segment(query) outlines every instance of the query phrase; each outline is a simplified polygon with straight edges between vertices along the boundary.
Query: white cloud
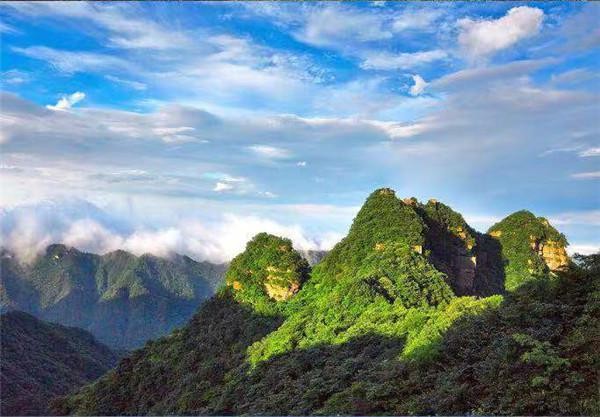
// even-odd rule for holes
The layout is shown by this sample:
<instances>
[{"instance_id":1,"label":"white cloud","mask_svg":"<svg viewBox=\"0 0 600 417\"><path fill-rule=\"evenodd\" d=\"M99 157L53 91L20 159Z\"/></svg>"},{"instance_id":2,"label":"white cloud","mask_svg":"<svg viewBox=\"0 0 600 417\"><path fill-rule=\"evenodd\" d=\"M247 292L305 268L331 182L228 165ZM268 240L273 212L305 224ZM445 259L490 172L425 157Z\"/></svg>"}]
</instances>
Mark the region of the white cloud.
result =
<instances>
[{"instance_id":1,"label":"white cloud","mask_svg":"<svg viewBox=\"0 0 600 417\"><path fill-rule=\"evenodd\" d=\"M76 104L81 101L86 97L85 93L81 92L76 92L67 96L62 96L58 102L54 105L48 105L46 106L48 109L60 111L68 110L69 109Z\"/></svg>"},{"instance_id":2,"label":"white cloud","mask_svg":"<svg viewBox=\"0 0 600 417\"><path fill-rule=\"evenodd\" d=\"M420 75L416 74L415 73L412 77L414 84L410 87L409 92L412 96L417 96L421 94L424 90L428 84Z\"/></svg>"},{"instance_id":3,"label":"white cloud","mask_svg":"<svg viewBox=\"0 0 600 417\"><path fill-rule=\"evenodd\" d=\"M265 192L259 192L259 195L261 195L267 198L274 198L278 197L278 195L272 192L268 191L263 191Z\"/></svg>"},{"instance_id":4,"label":"white cloud","mask_svg":"<svg viewBox=\"0 0 600 417\"><path fill-rule=\"evenodd\" d=\"M399 69L409 69L424 64L429 63L443 59L447 57L447 52L438 49L436 50L424 51L409 53L392 54L387 52L380 52L368 53L361 65L362 68L367 69L390 70Z\"/></svg>"},{"instance_id":5,"label":"white cloud","mask_svg":"<svg viewBox=\"0 0 600 417\"><path fill-rule=\"evenodd\" d=\"M127 49L152 49L163 50L186 46L193 43L189 37L174 27L167 27L154 21L143 18L137 8L119 4L105 4L83 3L67 5L54 2L24 3L17 2L8 4L15 14L38 19L46 17L57 19L62 18L67 20L71 23L77 20L86 20L106 30L108 43L112 46ZM81 30L97 35L98 31L88 25L82 25Z\"/></svg>"},{"instance_id":6,"label":"white cloud","mask_svg":"<svg viewBox=\"0 0 600 417\"><path fill-rule=\"evenodd\" d=\"M12 26L7 24L8 23L0 22L0 33L6 33L15 34L20 32Z\"/></svg>"},{"instance_id":7,"label":"white cloud","mask_svg":"<svg viewBox=\"0 0 600 417\"><path fill-rule=\"evenodd\" d=\"M473 20L470 18L463 18L458 21L460 32L458 37L458 41L465 54L473 58L485 57L507 48L522 40L538 33L541 27L544 13L541 9L525 6L515 7L510 9L505 16L495 20Z\"/></svg>"},{"instance_id":8,"label":"white cloud","mask_svg":"<svg viewBox=\"0 0 600 417\"><path fill-rule=\"evenodd\" d=\"M214 186L213 191L218 192L223 192L233 190L234 186L231 184L224 182L218 182L215 184L215 188Z\"/></svg>"},{"instance_id":9,"label":"white cloud","mask_svg":"<svg viewBox=\"0 0 600 417\"><path fill-rule=\"evenodd\" d=\"M581 157L593 157L600 156L600 147L592 147L594 148L589 148L582 151L577 154Z\"/></svg>"},{"instance_id":10,"label":"white cloud","mask_svg":"<svg viewBox=\"0 0 600 417\"><path fill-rule=\"evenodd\" d=\"M588 211L580 211L560 213L553 215L549 216L549 221L554 225L579 225L596 226L600 226L600 210L590 210Z\"/></svg>"},{"instance_id":11,"label":"white cloud","mask_svg":"<svg viewBox=\"0 0 600 417\"><path fill-rule=\"evenodd\" d=\"M392 38L392 32L384 28L383 21L378 14L363 12L340 4L312 8L306 12L304 24L301 30L296 33L296 37L304 42L318 46L337 47L344 42L350 42L354 41L365 42Z\"/></svg>"},{"instance_id":12,"label":"white cloud","mask_svg":"<svg viewBox=\"0 0 600 417\"><path fill-rule=\"evenodd\" d=\"M228 261L243 250L247 242L258 233L265 232L292 239L295 249L304 250L329 250L342 236L327 231L320 236L309 236L300 225L285 225L264 217L224 214L217 219L210 222L192 218L183 219L165 227L152 228L142 227L118 229L113 226L122 220L111 216L94 206L82 201L68 201L62 200L0 210L0 235L4 247L17 253L22 260L30 261L48 245L52 243L64 243L82 250L101 254L120 249L128 250L137 255L151 253L160 256L168 256L174 253L189 255L196 259L217 262Z\"/></svg>"},{"instance_id":13,"label":"white cloud","mask_svg":"<svg viewBox=\"0 0 600 417\"><path fill-rule=\"evenodd\" d=\"M105 78L116 83L120 84L135 90L139 91L143 91L147 89L147 85L144 83L138 81L123 79L119 77L111 75L106 75Z\"/></svg>"},{"instance_id":14,"label":"white cloud","mask_svg":"<svg viewBox=\"0 0 600 417\"><path fill-rule=\"evenodd\" d=\"M182 126L178 127L158 127L151 130L157 135L164 141L167 143L178 143L183 142L192 141L196 140L194 133L196 129L192 127L186 126Z\"/></svg>"},{"instance_id":15,"label":"white cloud","mask_svg":"<svg viewBox=\"0 0 600 417\"><path fill-rule=\"evenodd\" d=\"M307 162L305 161L299 161L295 164L300 167L305 167L307 166Z\"/></svg>"},{"instance_id":16,"label":"white cloud","mask_svg":"<svg viewBox=\"0 0 600 417\"><path fill-rule=\"evenodd\" d=\"M600 171L594 171L592 172L587 172L575 173L570 176L575 179L587 180L600 179Z\"/></svg>"},{"instance_id":17,"label":"white cloud","mask_svg":"<svg viewBox=\"0 0 600 417\"><path fill-rule=\"evenodd\" d=\"M569 245L567 248L569 255L573 255L577 253L584 255L590 255L600 253L600 245L596 244L576 244L574 245Z\"/></svg>"},{"instance_id":18,"label":"white cloud","mask_svg":"<svg viewBox=\"0 0 600 417\"><path fill-rule=\"evenodd\" d=\"M253 145L248 148L255 153L263 157L271 159L283 159L292 156L289 150L278 147L271 146L265 145Z\"/></svg>"}]
</instances>

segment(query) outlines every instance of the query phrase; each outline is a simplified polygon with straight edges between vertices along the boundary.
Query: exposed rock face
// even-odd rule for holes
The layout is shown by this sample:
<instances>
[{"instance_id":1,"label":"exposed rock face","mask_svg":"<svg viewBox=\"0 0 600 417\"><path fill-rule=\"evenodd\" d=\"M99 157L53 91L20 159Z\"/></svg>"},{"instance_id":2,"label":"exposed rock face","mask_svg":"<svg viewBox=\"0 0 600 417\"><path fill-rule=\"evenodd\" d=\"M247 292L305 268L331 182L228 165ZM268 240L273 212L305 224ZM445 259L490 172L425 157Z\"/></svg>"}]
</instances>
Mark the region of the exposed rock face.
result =
<instances>
[{"instance_id":1,"label":"exposed rock face","mask_svg":"<svg viewBox=\"0 0 600 417\"><path fill-rule=\"evenodd\" d=\"M565 247L560 242L553 240L546 240L546 241L538 239L534 236L530 236L530 244L532 249L540 256L551 271L558 271L567 267L569 263L569 259Z\"/></svg>"},{"instance_id":2,"label":"exposed rock face","mask_svg":"<svg viewBox=\"0 0 600 417\"><path fill-rule=\"evenodd\" d=\"M461 216L450 208L434 199L430 199L426 205L416 203L415 209L423 219L427 225L425 249L429 251L430 260L437 268L448 276L448 282L456 293L460 295L472 294L475 282L477 260L473 250L475 243L476 232L469 227ZM423 248L415 248L416 252L423 253Z\"/></svg>"},{"instance_id":3,"label":"exposed rock face","mask_svg":"<svg viewBox=\"0 0 600 417\"><path fill-rule=\"evenodd\" d=\"M569 258L564 247L560 243L555 241L550 240L543 244L540 245L541 252L540 254L551 271L556 271L564 269L568 266L569 262Z\"/></svg>"},{"instance_id":4,"label":"exposed rock face","mask_svg":"<svg viewBox=\"0 0 600 417\"><path fill-rule=\"evenodd\" d=\"M381 195L395 195L395 191L393 189L389 188L382 188L378 190L378 193Z\"/></svg>"},{"instance_id":5,"label":"exposed rock face","mask_svg":"<svg viewBox=\"0 0 600 417\"><path fill-rule=\"evenodd\" d=\"M301 283L298 277L297 278L290 267L286 270L281 270L274 266L268 266L266 269L268 273L264 285L267 295L272 299L276 301L285 301L292 297L300 289Z\"/></svg>"},{"instance_id":6,"label":"exposed rock face","mask_svg":"<svg viewBox=\"0 0 600 417\"><path fill-rule=\"evenodd\" d=\"M414 251L420 254L423 254L423 246L421 245L413 245L412 248Z\"/></svg>"},{"instance_id":7,"label":"exposed rock face","mask_svg":"<svg viewBox=\"0 0 600 417\"><path fill-rule=\"evenodd\" d=\"M287 285L283 286L266 282L265 285L265 289L267 293L270 298L276 301L285 301L289 299L299 291L300 287L300 282L292 282Z\"/></svg>"}]
</instances>

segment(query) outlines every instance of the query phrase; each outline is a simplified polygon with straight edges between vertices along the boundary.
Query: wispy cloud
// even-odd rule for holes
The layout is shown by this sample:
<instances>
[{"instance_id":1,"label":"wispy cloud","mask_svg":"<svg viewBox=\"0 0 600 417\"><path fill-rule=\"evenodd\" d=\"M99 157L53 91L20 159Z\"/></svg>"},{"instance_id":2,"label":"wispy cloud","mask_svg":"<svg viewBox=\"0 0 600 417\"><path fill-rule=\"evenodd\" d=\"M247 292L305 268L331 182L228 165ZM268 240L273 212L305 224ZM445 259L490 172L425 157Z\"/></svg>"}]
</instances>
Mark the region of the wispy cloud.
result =
<instances>
[{"instance_id":1,"label":"wispy cloud","mask_svg":"<svg viewBox=\"0 0 600 417\"><path fill-rule=\"evenodd\" d=\"M115 76L110 75L106 75L106 79L110 80L111 81L122 85L135 90L142 91L146 90L148 86L144 83L137 81L125 79Z\"/></svg>"},{"instance_id":2,"label":"wispy cloud","mask_svg":"<svg viewBox=\"0 0 600 417\"><path fill-rule=\"evenodd\" d=\"M583 172L571 174L571 178L572 178L580 180L589 180L600 179L600 171L592 171L590 172Z\"/></svg>"},{"instance_id":3,"label":"wispy cloud","mask_svg":"<svg viewBox=\"0 0 600 417\"><path fill-rule=\"evenodd\" d=\"M62 50L41 46L33 46L24 48L18 47L11 48L15 52L31 58L48 62L54 68L58 71L68 74L83 72L111 71L116 69L127 70L132 70L136 67L124 59L112 55L81 51Z\"/></svg>"},{"instance_id":4,"label":"wispy cloud","mask_svg":"<svg viewBox=\"0 0 600 417\"><path fill-rule=\"evenodd\" d=\"M440 50L431 50L418 52L394 54L387 52L368 53L361 65L362 68L369 69L380 69L384 70L407 69L418 67L419 65L426 64L446 58L448 56L447 52Z\"/></svg>"},{"instance_id":5,"label":"wispy cloud","mask_svg":"<svg viewBox=\"0 0 600 417\"><path fill-rule=\"evenodd\" d=\"M289 158L291 155L290 151L286 149L278 147L266 145L253 145L249 147L251 151L260 156L272 159L282 159Z\"/></svg>"},{"instance_id":6,"label":"wispy cloud","mask_svg":"<svg viewBox=\"0 0 600 417\"><path fill-rule=\"evenodd\" d=\"M600 156L600 147L592 147L594 148L589 148L581 151L578 155L581 157L593 157Z\"/></svg>"},{"instance_id":7,"label":"wispy cloud","mask_svg":"<svg viewBox=\"0 0 600 417\"><path fill-rule=\"evenodd\" d=\"M86 97L85 93L81 92L76 92L69 95L62 96L59 100L55 105L47 105L46 107L51 110L62 111L69 110L73 106L81 101Z\"/></svg>"}]
</instances>

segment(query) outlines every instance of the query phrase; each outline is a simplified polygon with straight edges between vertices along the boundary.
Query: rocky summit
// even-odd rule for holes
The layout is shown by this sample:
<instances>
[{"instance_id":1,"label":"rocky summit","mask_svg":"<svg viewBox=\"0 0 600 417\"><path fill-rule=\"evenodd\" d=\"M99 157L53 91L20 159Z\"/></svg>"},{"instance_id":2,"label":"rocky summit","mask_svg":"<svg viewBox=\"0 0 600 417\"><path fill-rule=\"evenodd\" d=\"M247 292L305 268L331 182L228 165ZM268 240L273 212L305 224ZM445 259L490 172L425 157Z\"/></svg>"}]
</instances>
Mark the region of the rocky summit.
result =
<instances>
[{"instance_id":1,"label":"rocky summit","mask_svg":"<svg viewBox=\"0 0 600 417\"><path fill-rule=\"evenodd\" d=\"M566 239L545 220L525 211L512 214L482 234L471 228L460 214L435 199L422 203L413 198L400 199L388 188L374 191L366 200L345 237L311 269L289 240L263 233L255 236L232 262L226 276L226 283L211 300L204 303L188 325L137 350L97 382L55 402L53 411L60 414L125 415L154 414L255 414L259 415L366 414L526 414L530 415L593 414L600 410L597 381L600 358L596 348L600 342L600 263L597 255L570 260L565 254Z\"/></svg>"}]
</instances>

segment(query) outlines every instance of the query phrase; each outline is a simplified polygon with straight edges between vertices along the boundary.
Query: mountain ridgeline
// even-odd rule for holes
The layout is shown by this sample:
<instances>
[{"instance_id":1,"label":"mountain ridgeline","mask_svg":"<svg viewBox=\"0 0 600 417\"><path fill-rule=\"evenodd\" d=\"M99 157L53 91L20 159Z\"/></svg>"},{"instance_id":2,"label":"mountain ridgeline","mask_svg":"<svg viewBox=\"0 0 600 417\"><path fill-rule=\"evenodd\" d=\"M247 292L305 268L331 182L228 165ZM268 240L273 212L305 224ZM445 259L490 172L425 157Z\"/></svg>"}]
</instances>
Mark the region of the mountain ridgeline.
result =
<instances>
[{"instance_id":1,"label":"mountain ridgeline","mask_svg":"<svg viewBox=\"0 0 600 417\"><path fill-rule=\"evenodd\" d=\"M597 414L600 410L599 384L600 355L595 347L600 345L600 260L598 254L572 262L565 254L566 239L544 220L526 212L514 213L482 235L468 226L461 215L433 199L424 205L413 199L399 200L389 188L373 192L357 215L347 235L311 270L289 240L259 233L233 261L226 275L226 283L211 300L204 303L188 325L134 352L100 380L54 403L55 414L123 415L162 414L255 414L260 415L353 414L357 415L460 414L510 414L553 415Z\"/></svg>"},{"instance_id":2,"label":"mountain ridgeline","mask_svg":"<svg viewBox=\"0 0 600 417\"><path fill-rule=\"evenodd\" d=\"M168 259L147 255L139 256L120 250L101 256L84 252L59 244L50 246L30 264L20 263L16 257L6 250L2 252L0 260L0 304L3 310L20 310L28 312L41 319L69 326L79 327L90 332L100 341L115 349L131 349L142 346L147 340L168 334L171 330L186 323L203 301L214 294L217 287L221 284L225 266L195 261L188 257L176 255Z\"/></svg>"},{"instance_id":3,"label":"mountain ridgeline","mask_svg":"<svg viewBox=\"0 0 600 417\"><path fill-rule=\"evenodd\" d=\"M244 414L295 415L320 414L397 415L420 414L497 414L566 415L599 414L600 324L600 255L570 260L565 253L566 239L545 220L527 212L517 212L491 227L488 234L477 233L454 210L432 199L424 205L415 199L399 200L389 188L373 192L357 215L347 236L311 269L288 240L263 233L248 242L246 250L232 261L223 287L199 309L188 325L134 352L100 380L54 403L55 414L121 415L164 414Z\"/></svg>"}]
</instances>

